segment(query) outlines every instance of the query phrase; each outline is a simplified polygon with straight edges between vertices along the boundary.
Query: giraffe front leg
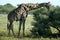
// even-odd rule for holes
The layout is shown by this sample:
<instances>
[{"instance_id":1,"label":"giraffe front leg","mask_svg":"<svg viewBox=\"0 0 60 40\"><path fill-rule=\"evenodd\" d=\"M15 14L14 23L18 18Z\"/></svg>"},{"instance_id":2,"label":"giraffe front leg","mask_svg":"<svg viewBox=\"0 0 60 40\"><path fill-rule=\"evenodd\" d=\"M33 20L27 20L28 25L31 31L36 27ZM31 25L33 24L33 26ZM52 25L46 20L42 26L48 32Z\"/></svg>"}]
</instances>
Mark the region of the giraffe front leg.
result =
<instances>
[{"instance_id":1,"label":"giraffe front leg","mask_svg":"<svg viewBox=\"0 0 60 40\"><path fill-rule=\"evenodd\" d=\"M23 21L19 21L19 26L18 37L20 37L20 33L22 22Z\"/></svg>"},{"instance_id":2,"label":"giraffe front leg","mask_svg":"<svg viewBox=\"0 0 60 40\"><path fill-rule=\"evenodd\" d=\"M23 36L25 36L25 19L23 22Z\"/></svg>"}]
</instances>

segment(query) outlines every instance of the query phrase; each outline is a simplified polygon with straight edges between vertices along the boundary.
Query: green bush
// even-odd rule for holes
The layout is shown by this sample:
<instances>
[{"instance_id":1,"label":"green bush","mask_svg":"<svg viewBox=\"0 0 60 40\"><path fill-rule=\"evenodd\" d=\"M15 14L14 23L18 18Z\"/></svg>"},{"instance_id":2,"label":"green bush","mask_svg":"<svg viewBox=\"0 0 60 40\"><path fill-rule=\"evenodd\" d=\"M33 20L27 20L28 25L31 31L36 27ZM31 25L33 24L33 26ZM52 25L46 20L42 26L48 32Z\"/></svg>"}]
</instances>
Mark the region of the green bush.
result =
<instances>
[{"instance_id":1,"label":"green bush","mask_svg":"<svg viewBox=\"0 0 60 40\"><path fill-rule=\"evenodd\" d=\"M34 18L33 19L35 20L32 25L34 26L31 31L33 33L39 32L37 33L41 35L44 34L45 36L45 34L49 35L47 34L52 34L51 29L50 31L50 26L55 28L58 29L59 28L60 24L59 26L60 22L60 7L51 7L52 8L48 11L44 6L44 8L40 8L40 9L35 11L33 14L34 16L33 15ZM51 9L53 8L53 10ZM57 26L58 26L58 27L57 28ZM58 31L59 31L60 30L58 30Z\"/></svg>"}]
</instances>

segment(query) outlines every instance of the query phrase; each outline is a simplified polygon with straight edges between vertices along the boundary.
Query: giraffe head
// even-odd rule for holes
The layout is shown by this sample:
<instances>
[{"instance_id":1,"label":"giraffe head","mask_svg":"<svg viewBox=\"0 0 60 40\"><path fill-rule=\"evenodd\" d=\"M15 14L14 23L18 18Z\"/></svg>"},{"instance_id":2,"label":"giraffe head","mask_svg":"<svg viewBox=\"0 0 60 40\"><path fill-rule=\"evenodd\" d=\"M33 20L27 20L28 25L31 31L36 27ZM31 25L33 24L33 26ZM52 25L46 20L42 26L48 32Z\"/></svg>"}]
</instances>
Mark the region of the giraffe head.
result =
<instances>
[{"instance_id":1,"label":"giraffe head","mask_svg":"<svg viewBox=\"0 0 60 40\"><path fill-rule=\"evenodd\" d=\"M51 5L50 2L46 2L38 4L38 7L45 7L49 10Z\"/></svg>"}]
</instances>

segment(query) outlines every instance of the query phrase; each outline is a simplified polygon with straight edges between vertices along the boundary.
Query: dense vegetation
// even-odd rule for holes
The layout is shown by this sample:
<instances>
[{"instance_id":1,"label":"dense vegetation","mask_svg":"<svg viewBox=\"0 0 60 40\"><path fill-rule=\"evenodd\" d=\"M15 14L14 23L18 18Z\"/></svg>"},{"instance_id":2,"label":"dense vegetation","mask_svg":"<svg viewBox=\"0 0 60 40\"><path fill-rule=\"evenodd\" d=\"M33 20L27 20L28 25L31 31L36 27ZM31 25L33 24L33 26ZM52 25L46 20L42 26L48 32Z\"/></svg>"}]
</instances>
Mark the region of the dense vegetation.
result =
<instances>
[{"instance_id":1,"label":"dense vegetation","mask_svg":"<svg viewBox=\"0 0 60 40\"><path fill-rule=\"evenodd\" d=\"M60 28L59 30L60 26L60 7L59 6L53 7L52 5L49 11L48 12L47 8L43 7L45 8L41 8L37 10L33 13L35 22L33 22L33 26L34 26L31 31L32 33L36 35L36 34L40 35L44 35L48 36L53 34L51 31L50 27L52 27L58 30L58 33L56 33L60 35L59 32L60 34ZM54 32L54 34L55 34L55 33Z\"/></svg>"}]
</instances>

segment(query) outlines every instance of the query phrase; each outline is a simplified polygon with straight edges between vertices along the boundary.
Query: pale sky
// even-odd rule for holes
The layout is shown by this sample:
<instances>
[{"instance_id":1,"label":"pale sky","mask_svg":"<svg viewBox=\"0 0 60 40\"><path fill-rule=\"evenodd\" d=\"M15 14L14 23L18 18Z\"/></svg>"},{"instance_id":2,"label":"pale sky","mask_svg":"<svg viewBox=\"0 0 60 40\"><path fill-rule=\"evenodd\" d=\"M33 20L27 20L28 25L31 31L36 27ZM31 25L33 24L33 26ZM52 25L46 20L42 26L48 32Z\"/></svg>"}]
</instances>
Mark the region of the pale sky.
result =
<instances>
[{"instance_id":1,"label":"pale sky","mask_svg":"<svg viewBox=\"0 0 60 40\"><path fill-rule=\"evenodd\" d=\"M60 6L60 0L0 0L0 5L3 5L9 3L15 6L17 6L17 4L26 3L41 3L46 2L50 2L52 5L57 6L57 5Z\"/></svg>"}]
</instances>

